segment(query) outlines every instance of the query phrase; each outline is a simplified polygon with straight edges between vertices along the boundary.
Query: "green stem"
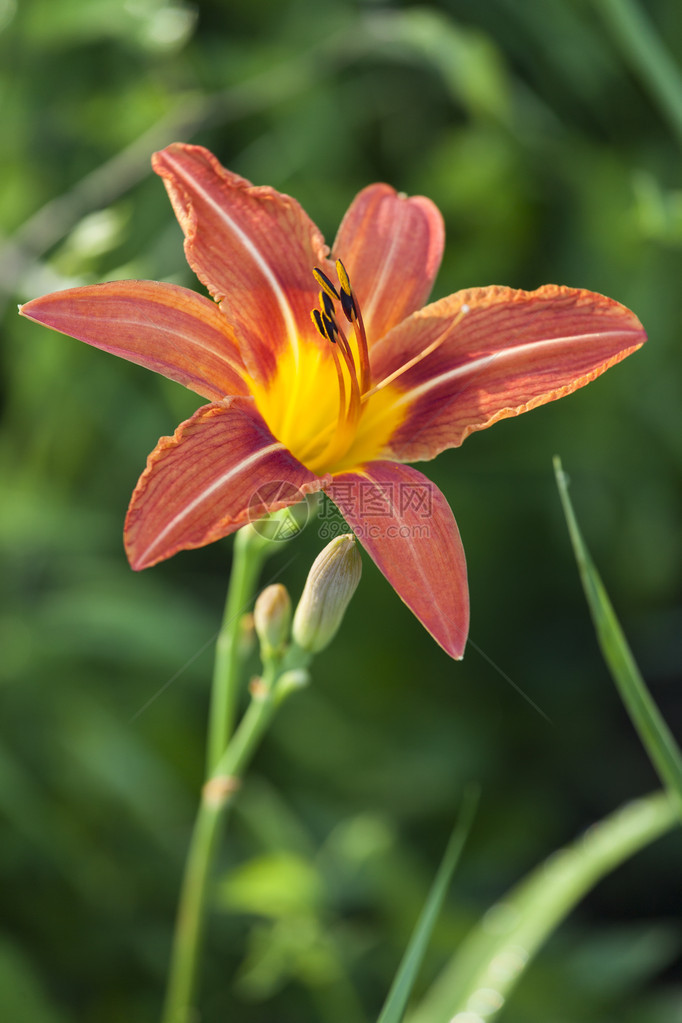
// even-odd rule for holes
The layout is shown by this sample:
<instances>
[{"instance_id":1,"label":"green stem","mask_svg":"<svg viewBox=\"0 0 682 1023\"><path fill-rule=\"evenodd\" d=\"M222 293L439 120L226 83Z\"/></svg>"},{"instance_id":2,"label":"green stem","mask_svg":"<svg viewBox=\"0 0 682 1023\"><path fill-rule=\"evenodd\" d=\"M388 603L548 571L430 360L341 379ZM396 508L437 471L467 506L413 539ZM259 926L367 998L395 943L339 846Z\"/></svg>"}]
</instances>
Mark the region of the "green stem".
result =
<instances>
[{"instance_id":1,"label":"green stem","mask_svg":"<svg viewBox=\"0 0 682 1023\"><path fill-rule=\"evenodd\" d=\"M189 1023L200 957L207 891L211 867L218 844L221 821L238 783L238 777L253 753L264 730L253 717L254 705L263 703L254 699L234 738L234 743L227 745L232 732L239 688L241 661L240 641L242 616L250 606L258 577L270 543L248 526L237 533L234 544L232 569L221 629L217 640L208 728L206 778L186 860L175 927L163 1023ZM232 748L239 748L241 753L227 777L217 769L222 757Z\"/></svg>"},{"instance_id":2,"label":"green stem","mask_svg":"<svg viewBox=\"0 0 682 1023\"><path fill-rule=\"evenodd\" d=\"M256 584L270 544L249 526L237 532L235 538L231 576L221 628L217 639L209 717L207 748L207 777L210 776L225 750L233 730L239 688L240 662L240 633L242 617L251 604Z\"/></svg>"},{"instance_id":3,"label":"green stem","mask_svg":"<svg viewBox=\"0 0 682 1023\"><path fill-rule=\"evenodd\" d=\"M200 960L211 869L219 842L222 823L243 775L280 703L297 686L295 672L284 677L290 670L305 667L310 656L293 645L285 657L275 655L264 661L263 677L253 684L250 703L235 731L234 722L242 663L240 641L242 616L251 604L258 576L271 545L268 539L247 527L235 537L233 563L222 626L217 642L208 730L208 751L206 777L190 843L180 894L162 1023L188 1023L195 1018L194 999Z\"/></svg>"},{"instance_id":4,"label":"green stem","mask_svg":"<svg viewBox=\"0 0 682 1023\"><path fill-rule=\"evenodd\" d=\"M204 789L194 827L186 861L177 914L164 1011L162 1019L163 1023L189 1023L192 1018L192 1004L201 952L205 901L210 868L218 842L222 810L227 805L216 800L209 800Z\"/></svg>"},{"instance_id":5,"label":"green stem","mask_svg":"<svg viewBox=\"0 0 682 1023\"><path fill-rule=\"evenodd\" d=\"M211 865L220 835L221 825L242 777L281 702L296 687L284 683L285 670L292 666L289 660L285 666L279 657L267 663L263 677L254 684L250 703L229 744L205 783L189 849L181 891L171 961L166 1001L162 1023L188 1023L196 1017L193 1004L201 949Z\"/></svg>"}]
</instances>

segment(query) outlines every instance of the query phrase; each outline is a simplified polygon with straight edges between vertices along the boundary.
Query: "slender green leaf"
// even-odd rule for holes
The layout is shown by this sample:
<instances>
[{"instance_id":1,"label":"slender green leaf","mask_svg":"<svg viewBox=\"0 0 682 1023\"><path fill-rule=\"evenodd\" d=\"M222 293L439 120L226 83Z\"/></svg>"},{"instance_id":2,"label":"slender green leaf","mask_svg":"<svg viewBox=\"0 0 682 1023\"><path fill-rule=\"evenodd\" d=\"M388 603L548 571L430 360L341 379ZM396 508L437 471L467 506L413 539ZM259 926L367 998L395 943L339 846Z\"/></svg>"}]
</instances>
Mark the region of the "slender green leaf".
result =
<instances>
[{"instance_id":1,"label":"slender green leaf","mask_svg":"<svg viewBox=\"0 0 682 1023\"><path fill-rule=\"evenodd\" d=\"M485 914L416 1009L408 1018L408 1023L470 1023L483 1018L489 1023L506 1002L510 993L536 952L555 928L594 884L634 853L669 830L678 822L675 804L667 794L658 792L629 804L592 827L572 844L555 853Z\"/></svg>"},{"instance_id":2,"label":"slender green leaf","mask_svg":"<svg viewBox=\"0 0 682 1023\"><path fill-rule=\"evenodd\" d=\"M568 493L568 482L559 458L555 456L554 465L557 483L584 589L602 653L622 699L644 746L663 783L675 797L682 813L682 754L651 696L635 662L607 594L583 540Z\"/></svg>"},{"instance_id":3,"label":"slender green leaf","mask_svg":"<svg viewBox=\"0 0 682 1023\"><path fill-rule=\"evenodd\" d=\"M633 0L603 0L597 6L620 46L624 55L653 97L677 134L682 141L682 74L657 33L646 11Z\"/></svg>"},{"instance_id":4,"label":"slender green leaf","mask_svg":"<svg viewBox=\"0 0 682 1023\"><path fill-rule=\"evenodd\" d=\"M401 962L393 983L378 1019L378 1023L399 1023L403 1018L406 1006L438 916L472 824L479 794L477 790L471 790L465 793L457 820L447 846L440 866Z\"/></svg>"}]
</instances>

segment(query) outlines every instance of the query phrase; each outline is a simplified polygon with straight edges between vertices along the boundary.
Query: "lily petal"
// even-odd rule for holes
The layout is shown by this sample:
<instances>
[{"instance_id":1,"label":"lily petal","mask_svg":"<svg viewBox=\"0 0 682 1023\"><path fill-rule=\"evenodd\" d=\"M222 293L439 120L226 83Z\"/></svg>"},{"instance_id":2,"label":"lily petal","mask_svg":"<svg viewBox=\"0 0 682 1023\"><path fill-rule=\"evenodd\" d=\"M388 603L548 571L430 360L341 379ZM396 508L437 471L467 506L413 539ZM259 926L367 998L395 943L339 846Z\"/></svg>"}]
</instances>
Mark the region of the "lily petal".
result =
<instances>
[{"instance_id":1,"label":"lily petal","mask_svg":"<svg viewBox=\"0 0 682 1023\"><path fill-rule=\"evenodd\" d=\"M212 400L220 399L228 394L246 394L245 371L234 335L217 306L207 298L175 285L146 281L121 281L59 291L31 301L20 308L21 314L44 325L159 373Z\"/></svg>"},{"instance_id":2,"label":"lily petal","mask_svg":"<svg viewBox=\"0 0 682 1023\"><path fill-rule=\"evenodd\" d=\"M343 260L360 305L370 347L393 327L423 305L428 298L441 262L444 244L444 226L442 216L433 202L423 196L405 197L386 184L374 184L360 191L344 216L333 247L334 256Z\"/></svg>"},{"instance_id":3,"label":"lily petal","mask_svg":"<svg viewBox=\"0 0 682 1023\"><path fill-rule=\"evenodd\" d=\"M457 446L471 433L565 395L581 387L640 347L647 338L640 322L632 312L613 300L592 292L549 285L532 292L496 287L460 291L414 314L382 340L373 353L373 372L375 381L392 381L399 392L394 405L405 407L406 414L388 444L385 455L406 461L432 458L446 448Z\"/></svg>"},{"instance_id":4,"label":"lily petal","mask_svg":"<svg viewBox=\"0 0 682 1023\"><path fill-rule=\"evenodd\" d=\"M273 375L279 354L288 344L297 356L301 336L309 336L317 344L319 340L310 322L310 311L317 303L318 288L312 276L312 267L327 255L322 235L295 200L269 187L258 187L224 168L211 153L202 147L175 143L152 157L153 168L163 179L177 217L185 235L185 252L190 265L218 302L238 334L242 353L252 375L259 380L267 380Z\"/></svg>"},{"instance_id":5,"label":"lily petal","mask_svg":"<svg viewBox=\"0 0 682 1023\"><path fill-rule=\"evenodd\" d=\"M330 477L318 477L303 466L271 434L251 399L236 396L222 403L206 405L178 427L173 437L162 438L153 452L131 498L125 525L125 544L131 566L137 570L148 567L184 549L200 547L233 532L248 522L295 503L308 493L320 490Z\"/></svg>"},{"instance_id":6,"label":"lily petal","mask_svg":"<svg viewBox=\"0 0 682 1023\"><path fill-rule=\"evenodd\" d=\"M325 490L338 507L364 547L400 597L448 654L457 660L462 658L468 632L469 614L466 562L458 529L450 507L439 489L418 471L408 466L375 460L355 471L337 475Z\"/></svg>"}]
</instances>

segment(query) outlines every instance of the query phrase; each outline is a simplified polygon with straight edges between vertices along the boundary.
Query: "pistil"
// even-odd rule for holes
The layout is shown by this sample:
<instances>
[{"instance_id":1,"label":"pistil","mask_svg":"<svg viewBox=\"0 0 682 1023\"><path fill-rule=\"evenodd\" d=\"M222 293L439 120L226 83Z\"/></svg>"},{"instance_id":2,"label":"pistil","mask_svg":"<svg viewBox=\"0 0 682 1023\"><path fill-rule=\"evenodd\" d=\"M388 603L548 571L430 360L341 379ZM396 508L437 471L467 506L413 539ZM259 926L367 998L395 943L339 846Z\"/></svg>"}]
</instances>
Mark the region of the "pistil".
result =
<instances>
[{"instance_id":1,"label":"pistil","mask_svg":"<svg viewBox=\"0 0 682 1023\"><path fill-rule=\"evenodd\" d=\"M453 327L457 327L466 314L470 311L470 307L463 303L453 322L447 323L435 340L428 345L420 352L400 366L363 394L362 399L364 403L378 392L394 382L407 371L437 350L451 334Z\"/></svg>"}]
</instances>

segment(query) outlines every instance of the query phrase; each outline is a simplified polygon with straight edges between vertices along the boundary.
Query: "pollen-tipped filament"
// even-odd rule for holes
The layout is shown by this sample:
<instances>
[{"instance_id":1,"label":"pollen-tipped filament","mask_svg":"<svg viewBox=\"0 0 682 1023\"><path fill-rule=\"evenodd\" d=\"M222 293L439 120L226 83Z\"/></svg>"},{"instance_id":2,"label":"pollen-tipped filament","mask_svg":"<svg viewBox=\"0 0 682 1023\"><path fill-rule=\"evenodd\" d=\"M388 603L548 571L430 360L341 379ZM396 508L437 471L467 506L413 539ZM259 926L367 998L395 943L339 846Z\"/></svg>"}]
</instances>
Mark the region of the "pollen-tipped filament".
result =
<instances>
[{"instance_id":1,"label":"pollen-tipped filament","mask_svg":"<svg viewBox=\"0 0 682 1023\"><path fill-rule=\"evenodd\" d=\"M319 334L329 342L336 369L339 388L339 409L336 435L329 445L328 457L334 458L334 454L345 449L355 433L362 413L362 398L372 386L366 334L358 302L353 292L348 275L341 260L336 260L336 267L339 284L338 290L325 273L316 267L312 273L320 286L319 307L311 312L312 320ZM354 346L350 342L338 321L335 303L339 303L346 319L352 325ZM337 351L340 351L348 377L349 386L347 392L343 369Z\"/></svg>"},{"instance_id":2,"label":"pollen-tipped filament","mask_svg":"<svg viewBox=\"0 0 682 1023\"><path fill-rule=\"evenodd\" d=\"M316 267L312 273L320 289L318 306L310 311L315 331L325 342L320 346L309 333L300 335L297 349L286 349L279 355L273 377L251 383L258 408L276 439L282 442L308 468L317 473L337 472L354 467L379 456L390 436L404 416L404 408L397 404L399 393L389 385L377 391L371 376L366 333L359 306L343 263L336 261L337 284Z\"/></svg>"}]
</instances>

